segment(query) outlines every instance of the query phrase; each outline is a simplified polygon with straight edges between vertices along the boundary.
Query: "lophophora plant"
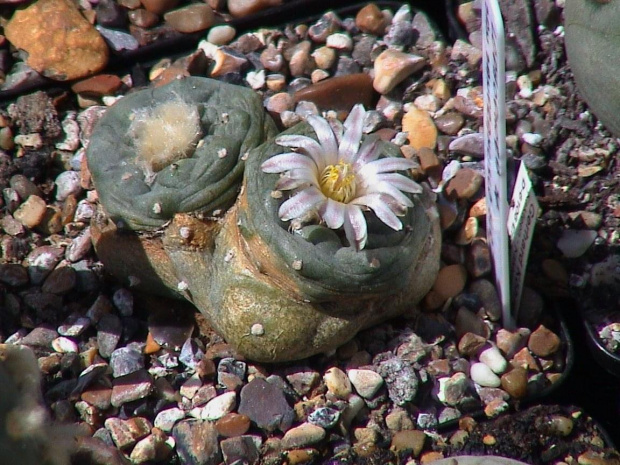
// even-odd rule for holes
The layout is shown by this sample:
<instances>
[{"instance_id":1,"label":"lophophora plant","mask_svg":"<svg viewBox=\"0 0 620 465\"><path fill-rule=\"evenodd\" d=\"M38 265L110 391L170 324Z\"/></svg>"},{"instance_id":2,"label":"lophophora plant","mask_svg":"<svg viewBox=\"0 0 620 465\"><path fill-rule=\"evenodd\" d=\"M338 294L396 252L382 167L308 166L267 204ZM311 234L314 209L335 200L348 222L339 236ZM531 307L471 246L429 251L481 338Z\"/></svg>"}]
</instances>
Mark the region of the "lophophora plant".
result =
<instances>
[{"instance_id":1,"label":"lophophora plant","mask_svg":"<svg viewBox=\"0 0 620 465\"><path fill-rule=\"evenodd\" d=\"M93 224L95 246L103 262L120 278L151 292L172 294L193 302L222 336L248 358L263 361L295 360L337 348L362 329L406 312L414 312L417 304L433 284L438 269L441 236L432 192L413 181L407 173L414 163L402 157L398 147L362 133L365 109L355 105L344 123L315 116L277 136L272 122L263 110L260 97L250 90L202 78L189 78L159 89L142 91L126 97L108 111L92 135L87 154L93 180L106 213ZM141 119L160 118L161 109L180 99L188 108L181 113L201 122L184 131L183 142L162 144L163 153L149 146L147 158L141 154L140 136L153 133ZM214 167L211 178L190 177L202 165ZM138 194L125 193L123 183L129 171ZM109 152L124 154L112 162L106 158ZM173 179L180 173L186 173L177 187ZM226 134L225 138L209 137L219 131ZM228 156L236 162L221 165ZM187 199L180 191L193 193ZM115 168L101 168L100 162ZM183 165L192 162L192 170Z\"/></svg>"},{"instance_id":2,"label":"lophophora plant","mask_svg":"<svg viewBox=\"0 0 620 465\"><path fill-rule=\"evenodd\" d=\"M617 66L620 59L620 49L618 42L618 24L620 20L620 2L605 0L566 0L565 11L565 41L568 60L581 93L594 113L615 136L620 136L620 82Z\"/></svg>"}]
</instances>

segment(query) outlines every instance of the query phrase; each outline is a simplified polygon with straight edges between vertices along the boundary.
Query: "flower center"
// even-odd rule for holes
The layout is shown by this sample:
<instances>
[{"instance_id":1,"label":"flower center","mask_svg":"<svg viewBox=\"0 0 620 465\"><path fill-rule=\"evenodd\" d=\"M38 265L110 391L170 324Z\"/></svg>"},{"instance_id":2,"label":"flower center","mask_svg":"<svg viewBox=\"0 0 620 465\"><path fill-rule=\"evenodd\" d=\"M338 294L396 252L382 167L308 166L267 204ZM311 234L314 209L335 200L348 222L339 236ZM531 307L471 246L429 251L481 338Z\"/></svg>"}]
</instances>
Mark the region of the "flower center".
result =
<instances>
[{"instance_id":1,"label":"flower center","mask_svg":"<svg viewBox=\"0 0 620 465\"><path fill-rule=\"evenodd\" d=\"M326 196L336 201L343 203L348 203L354 198L356 190L356 177L354 172L350 163L341 161L334 165L327 165L321 174L319 183L322 193Z\"/></svg>"}]
</instances>

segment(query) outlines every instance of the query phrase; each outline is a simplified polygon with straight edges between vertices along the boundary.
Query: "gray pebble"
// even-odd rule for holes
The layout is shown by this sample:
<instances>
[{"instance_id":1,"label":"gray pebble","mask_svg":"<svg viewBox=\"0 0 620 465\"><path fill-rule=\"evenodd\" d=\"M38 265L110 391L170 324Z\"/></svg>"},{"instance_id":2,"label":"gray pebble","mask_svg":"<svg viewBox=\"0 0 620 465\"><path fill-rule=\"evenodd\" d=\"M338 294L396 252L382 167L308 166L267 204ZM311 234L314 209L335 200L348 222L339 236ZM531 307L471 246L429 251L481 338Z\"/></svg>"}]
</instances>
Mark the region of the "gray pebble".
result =
<instances>
[{"instance_id":1,"label":"gray pebble","mask_svg":"<svg viewBox=\"0 0 620 465\"><path fill-rule=\"evenodd\" d=\"M144 356L140 351L127 347L123 347L113 351L110 358L110 366L112 370L113 377L116 378L136 372L144 368Z\"/></svg>"}]
</instances>

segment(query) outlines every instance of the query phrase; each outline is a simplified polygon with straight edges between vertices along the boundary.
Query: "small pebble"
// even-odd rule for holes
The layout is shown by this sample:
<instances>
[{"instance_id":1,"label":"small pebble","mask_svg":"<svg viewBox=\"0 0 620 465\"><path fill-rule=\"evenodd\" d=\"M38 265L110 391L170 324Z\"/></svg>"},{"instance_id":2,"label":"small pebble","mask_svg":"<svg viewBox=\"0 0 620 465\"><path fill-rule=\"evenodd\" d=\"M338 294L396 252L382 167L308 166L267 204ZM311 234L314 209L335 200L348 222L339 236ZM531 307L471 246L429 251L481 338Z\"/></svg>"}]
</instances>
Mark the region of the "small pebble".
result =
<instances>
[{"instance_id":1,"label":"small pebble","mask_svg":"<svg viewBox=\"0 0 620 465\"><path fill-rule=\"evenodd\" d=\"M236 31L234 27L227 25L217 25L210 29L207 35L207 41L213 44L218 46L225 45L231 42L234 38L236 34Z\"/></svg>"},{"instance_id":2,"label":"small pebble","mask_svg":"<svg viewBox=\"0 0 620 465\"><path fill-rule=\"evenodd\" d=\"M251 423L249 416L231 412L218 419L215 426L219 434L225 437L234 437L244 435L250 427Z\"/></svg>"},{"instance_id":3,"label":"small pebble","mask_svg":"<svg viewBox=\"0 0 620 465\"><path fill-rule=\"evenodd\" d=\"M201 419L211 421L218 420L235 409L236 405L236 394L233 390L222 394L209 401L202 409L201 414Z\"/></svg>"},{"instance_id":4,"label":"small pebble","mask_svg":"<svg viewBox=\"0 0 620 465\"><path fill-rule=\"evenodd\" d=\"M541 324L530 336L528 342L528 348L536 355L540 357L549 357L559 350L561 343L560 338L553 332Z\"/></svg>"},{"instance_id":5,"label":"small pebble","mask_svg":"<svg viewBox=\"0 0 620 465\"><path fill-rule=\"evenodd\" d=\"M417 55L400 52L391 48L384 51L375 59L374 66L375 77L373 83L374 89L381 94L387 94L405 79L423 68L426 64L426 59Z\"/></svg>"},{"instance_id":6,"label":"small pebble","mask_svg":"<svg viewBox=\"0 0 620 465\"><path fill-rule=\"evenodd\" d=\"M499 350L495 345L491 345L480 352L478 357L480 361L489 367L494 373L499 374L503 373L508 368L508 363Z\"/></svg>"},{"instance_id":7,"label":"small pebble","mask_svg":"<svg viewBox=\"0 0 620 465\"><path fill-rule=\"evenodd\" d=\"M591 246L598 235L596 231L588 230L581 230L567 229L563 231L561 236L557 243L557 247L562 251L563 255L567 258L577 258L582 256Z\"/></svg>"},{"instance_id":8,"label":"small pebble","mask_svg":"<svg viewBox=\"0 0 620 465\"><path fill-rule=\"evenodd\" d=\"M76 342L69 338L65 337L59 337L55 339L50 343L52 347L56 352L63 353L79 353L79 348Z\"/></svg>"},{"instance_id":9,"label":"small pebble","mask_svg":"<svg viewBox=\"0 0 620 465\"><path fill-rule=\"evenodd\" d=\"M390 449L396 452L407 451L411 451L412 457L418 457L422 451L426 442L427 437L424 431L416 430L403 430L405 431L400 431L394 434L390 445Z\"/></svg>"},{"instance_id":10,"label":"small pebble","mask_svg":"<svg viewBox=\"0 0 620 465\"><path fill-rule=\"evenodd\" d=\"M342 399L346 399L352 392L351 382L345 373L340 369L336 367L332 367L326 371L323 378L326 386L329 392L336 397Z\"/></svg>"},{"instance_id":11,"label":"small pebble","mask_svg":"<svg viewBox=\"0 0 620 465\"><path fill-rule=\"evenodd\" d=\"M383 384L383 380L381 376L372 370L356 369L350 369L347 373L352 385L360 396L367 399L373 398Z\"/></svg>"},{"instance_id":12,"label":"small pebble","mask_svg":"<svg viewBox=\"0 0 620 465\"><path fill-rule=\"evenodd\" d=\"M177 407L173 407L160 411L154 419L154 426L166 432L171 432L174 426L178 421L182 420L185 416L185 412Z\"/></svg>"},{"instance_id":13,"label":"small pebble","mask_svg":"<svg viewBox=\"0 0 620 465\"><path fill-rule=\"evenodd\" d=\"M302 423L302 424L287 431L282 439L282 449L295 449L310 446L319 443L325 438L326 434L324 429L316 425L309 423Z\"/></svg>"},{"instance_id":14,"label":"small pebble","mask_svg":"<svg viewBox=\"0 0 620 465\"><path fill-rule=\"evenodd\" d=\"M403 116L402 123L402 130L408 134L408 139L410 144L414 149L419 150L423 148L433 149L436 147L438 134L435 124L427 111L413 107Z\"/></svg>"},{"instance_id":15,"label":"small pebble","mask_svg":"<svg viewBox=\"0 0 620 465\"><path fill-rule=\"evenodd\" d=\"M470 369L470 375L473 381L481 386L486 387L499 387L501 384L500 378L484 363L477 362L473 364Z\"/></svg>"},{"instance_id":16,"label":"small pebble","mask_svg":"<svg viewBox=\"0 0 620 465\"><path fill-rule=\"evenodd\" d=\"M501 386L512 398L519 399L523 398L527 393L527 371L521 367L516 367L501 376Z\"/></svg>"},{"instance_id":17,"label":"small pebble","mask_svg":"<svg viewBox=\"0 0 620 465\"><path fill-rule=\"evenodd\" d=\"M30 195L24 203L21 204L17 210L13 213L14 218L24 226L31 229L41 224L45 216L47 206L44 200L35 195Z\"/></svg>"}]
</instances>

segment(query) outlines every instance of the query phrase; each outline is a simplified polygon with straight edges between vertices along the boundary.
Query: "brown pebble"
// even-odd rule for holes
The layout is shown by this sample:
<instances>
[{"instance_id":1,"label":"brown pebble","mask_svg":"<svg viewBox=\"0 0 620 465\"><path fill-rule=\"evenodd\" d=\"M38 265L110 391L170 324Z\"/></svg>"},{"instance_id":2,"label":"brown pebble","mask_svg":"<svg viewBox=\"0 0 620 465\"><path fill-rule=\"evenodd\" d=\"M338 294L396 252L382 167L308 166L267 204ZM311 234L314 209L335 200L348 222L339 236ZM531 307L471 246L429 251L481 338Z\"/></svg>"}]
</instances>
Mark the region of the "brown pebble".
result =
<instances>
[{"instance_id":1,"label":"brown pebble","mask_svg":"<svg viewBox=\"0 0 620 465\"><path fill-rule=\"evenodd\" d=\"M479 225L478 219L475 217L469 217L457 232L454 238L455 244L463 246L470 244L475 237L478 236L480 230Z\"/></svg>"},{"instance_id":2,"label":"brown pebble","mask_svg":"<svg viewBox=\"0 0 620 465\"><path fill-rule=\"evenodd\" d=\"M14 213L13 217L26 227L33 228L42 223L46 213L46 204L43 199L35 195L30 195L26 201L20 205L20 206Z\"/></svg>"},{"instance_id":3,"label":"brown pebble","mask_svg":"<svg viewBox=\"0 0 620 465\"><path fill-rule=\"evenodd\" d=\"M160 15L174 8L179 2L179 0L141 0L142 4L147 11Z\"/></svg>"},{"instance_id":4,"label":"brown pebble","mask_svg":"<svg viewBox=\"0 0 620 465\"><path fill-rule=\"evenodd\" d=\"M446 201L441 201L443 202L437 204L438 211L440 218L440 225L442 230L446 230L450 228L455 222L458 217L458 212L454 204Z\"/></svg>"},{"instance_id":5,"label":"brown pebble","mask_svg":"<svg viewBox=\"0 0 620 465\"><path fill-rule=\"evenodd\" d=\"M370 3L358 11L355 20L356 25L362 32L372 34L378 36L382 36L388 23L382 12L377 5L373 3Z\"/></svg>"},{"instance_id":6,"label":"brown pebble","mask_svg":"<svg viewBox=\"0 0 620 465\"><path fill-rule=\"evenodd\" d=\"M485 238L475 238L470 245L466 254L466 262L465 264L468 271L473 278L479 278L490 274L492 269L490 250Z\"/></svg>"},{"instance_id":7,"label":"brown pebble","mask_svg":"<svg viewBox=\"0 0 620 465\"><path fill-rule=\"evenodd\" d=\"M467 281L467 272L464 266L459 264L445 266L441 268L433 285L432 289L446 300L456 296L463 290Z\"/></svg>"},{"instance_id":8,"label":"brown pebble","mask_svg":"<svg viewBox=\"0 0 620 465\"><path fill-rule=\"evenodd\" d=\"M27 64L38 72L50 78L63 81L77 79L96 73L105 67L108 61L108 47L100 34L82 15L75 4L69 0L39 0L25 8L16 10L11 19L5 26L4 33L13 46L24 50L28 53Z\"/></svg>"},{"instance_id":9,"label":"brown pebble","mask_svg":"<svg viewBox=\"0 0 620 465\"><path fill-rule=\"evenodd\" d=\"M500 379L502 388L513 398L519 399L524 397L527 392L527 380L528 382L527 371L523 368L517 367L502 375Z\"/></svg>"},{"instance_id":10,"label":"brown pebble","mask_svg":"<svg viewBox=\"0 0 620 465\"><path fill-rule=\"evenodd\" d=\"M479 218L486 217L487 211L486 201L486 197L482 197L482 198L475 202L471 207L469 211L469 216Z\"/></svg>"},{"instance_id":11,"label":"brown pebble","mask_svg":"<svg viewBox=\"0 0 620 465\"><path fill-rule=\"evenodd\" d=\"M440 180L443 169L442 163L439 159L434 150L427 147L421 147L418 152L418 156L420 163L420 165L425 174L436 180Z\"/></svg>"},{"instance_id":12,"label":"brown pebble","mask_svg":"<svg viewBox=\"0 0 620 465\"><path fill-rule=\"evenodd\" d=\"M112 95L121 87L122 83L121 79L118 76L110 74L101 74L78 82L71 86L72 91L87 97L101 97L107 95Z\"/></svg>"},{"instance_id":13,"label":"brown pebble","mask_svg":"<svg viewBox=\"0 0 620 465\"><path fill-rule=\"evenodd\" d=\"M482 441L486 446L492 446L496 444L497 440L494 435L489 434L487 434L483 436Z\"/></svg>"},{"instance_id":14,"label":"brown pebble","mask_svg":"<svg viewBox=\"0 0 620 465\"><path fill-rule=\"evenodd\" d=\"M437 129L433 121L428 112L414 107L409 110L403 117L402 122L402 127L403 131L408 133L408 139L411 146L417 150L424 148L433 149L437 146Z\"/></svg>"},{"instance_id":15,"label":"brown pebble","mask_svg":"<svg viewBox=\"0 0 620 465\"><path fill-rule=\"evenodd\" d=\"M542 270L546 277L553 281L557 284L564 286L568 285L569 277L568 273L562 263L557 260L553 259L544 259L541 264Z\"/></svg>"},{"instance_id":16,"label":"brown pebble","mask_svg":"<svg viewBox=\"0 0 620 465\"><path fill-rule=\"evenodd\" d=\"M315 103L319 109L324 110L328 109L349 111L356 103L362 103L366 108L370 107L374 96L374 92L372 86L372 79L367 73L359 73L329 78L297 91L294 95L295 102L308 101Z\"/></svg>"},{"instance_id":17,"label":"brown pebble","mask_svg":"<svg viewBox=\"0 0 620 465\"><path fill-rule=\"evenodd\" d=\"M458 350L461 355L470 357L478 353L481 348L486 344L486 338L474 333L470 332L466 332L460 339L457 346Z\"/></svg>"},{"instance_id":18,"label":"brown pebble","mask_svg":"<svg viewBox=\"0 0 620 465\"><path fill-rule=\"evenodd\" d=\"M233 437L240 436L246 433L250 426L250 419L248 416L236 413L229 413L215 422L215 427L219 434L226 437Z\"/></svg>"},{"instance_id":19,"label":"brown pebble","mask_svg":"<svg viewBox=\"0 0 620 465\"><path fill-rule=\"evenodd\" d=\"M459 113L453 112L449 112L437 117L435 120L435 124L438 130L445 134L450 135L456 135L463 126L465 122L464 117Z\"/></svg>"},{"instance_id":20,"label":"brown pebble","mask_svg":"<svg viewBox=\"0 0 620 465\"><path fill-rule=\"evenodd\" d=\"M291 450L286 452L287 465L298 465L305 464L313 462L318 454L316 449L307 448L309 449L297 449Z\"/></svg>"},{"instance_id":21,"label":"brown pebble","mask_svg":"<svg viewBox=\"0 0 620 465\"><path fill-rule=\"evenodd\" d=\"M422 450L426 441L426 434L420 430L403 430L395 433L392 438L390 449L396 452L411 450L412 456L414 457L418 457Z\"/></svg>"},{"instance_id":22,"label":"brown pebble","mask_svg":"<svg viewBox=\"0 0 620 465\"><path fill-rule=\"evenodd\" d=\"M464 307L458 309L455 320L455 330L458 340L466 333L469 332L479 335L487 340L490 334L490 331L488 327L480 317Z\"/></svg>"},{"instance_id":23,"label":"brown pebble","mask_svg":"<svg viewBox=\"0 0 620 465\"><path fill-rule=\"evenodd\" d=\"M464 168L459 170L458 170L454 177L447 182L445 188L446 195L450 198L455 199L468 199L474 196L478 191L482 185L483 181L483 178L481 174L474 170L469 168Z\"/></svg>"},{"instance_id":24,"label":"brown pebble","mask_svg":"<svg viewBox=\"0 0 620 465\"><path fill-rule=\"evenodd\" d=\"M561 344L560 338L553 332L541 324L530 336L528 343L528 348L536 355L540 357L548 357L557 352Z\"/></svg>"},{"instance_id":25,"label":"brown pebble","mask_svg":"<svg viewBox=\"0 0 620 465\"><path fill-rule=\"evenodd\" d=\"M525 369L538 372L540 368L538 364L532 355L527 347L525 347L517 352L514 356L510 361L510 364L515 367L521 367Z\"/></svg>"},{"instance_id":26,"label":"brown pebble","mask_svg":"<svg viewBox=\"0 0 620 465\"><path fill-rule=\"evenodd\" d=\"M182 33L192 33L208 29L213 24L215 19L213 11L209 5L202 3L196 3L171 11L167 12L164 16L165 21L175 30Z\"/></svg>"},{"instance_id":27,"label":"brown pebble","mask_svg":"<svg viewBox=\"0 0 620 465\"><path fill-rule=\"evenodd\" d=\"M128 12L128 16L129 20L132 24L141 28L147 29L152 27L156 25L159 20L159 16L156 14L143 8L139 8Z\"/></svg>"}]
</instances>

